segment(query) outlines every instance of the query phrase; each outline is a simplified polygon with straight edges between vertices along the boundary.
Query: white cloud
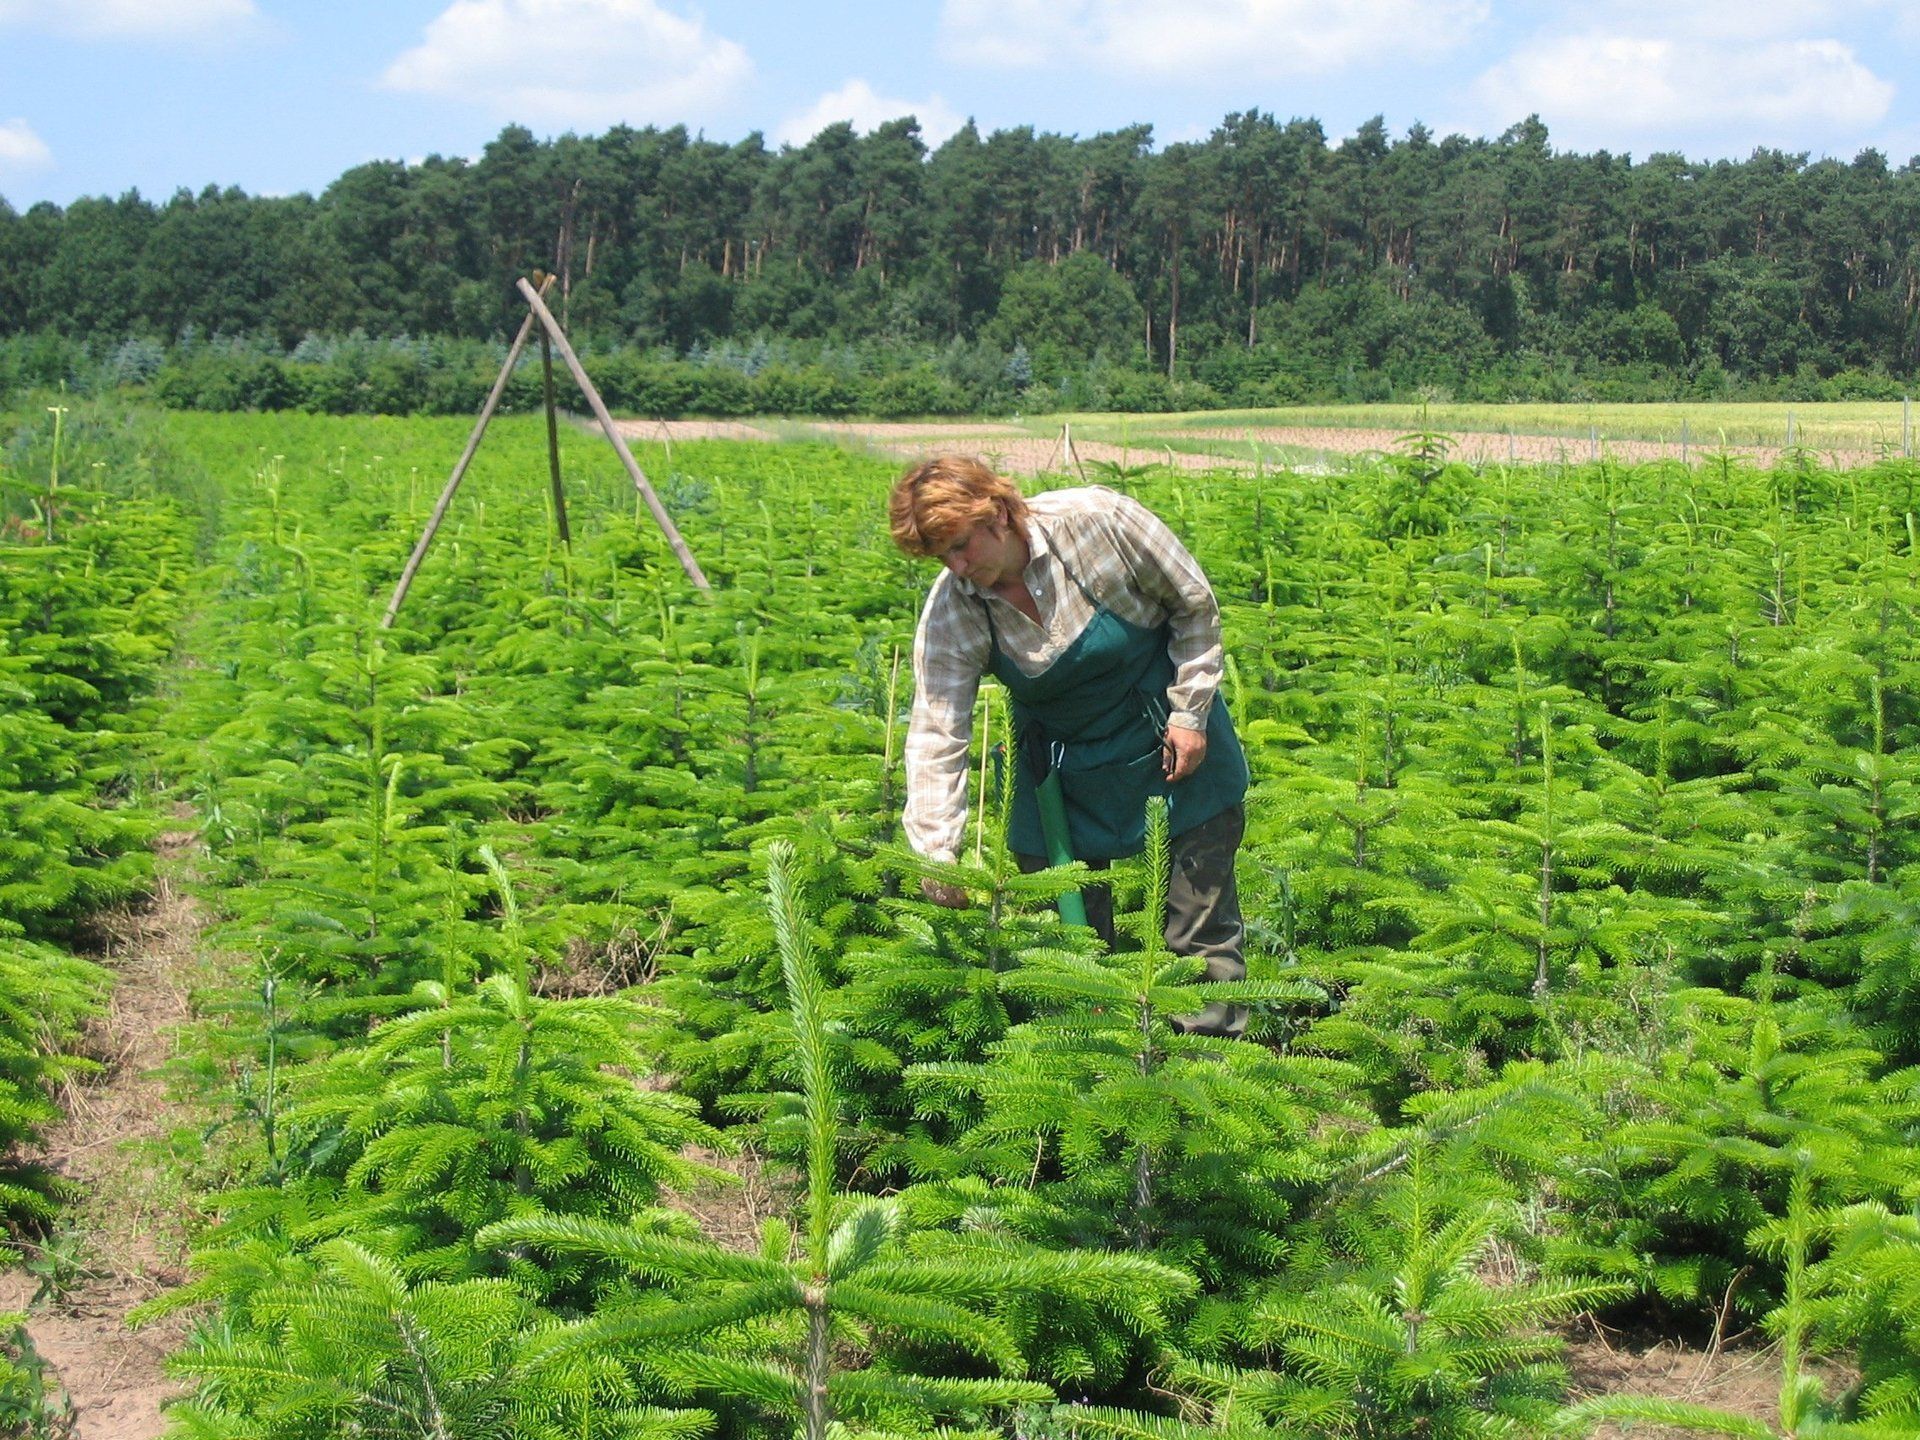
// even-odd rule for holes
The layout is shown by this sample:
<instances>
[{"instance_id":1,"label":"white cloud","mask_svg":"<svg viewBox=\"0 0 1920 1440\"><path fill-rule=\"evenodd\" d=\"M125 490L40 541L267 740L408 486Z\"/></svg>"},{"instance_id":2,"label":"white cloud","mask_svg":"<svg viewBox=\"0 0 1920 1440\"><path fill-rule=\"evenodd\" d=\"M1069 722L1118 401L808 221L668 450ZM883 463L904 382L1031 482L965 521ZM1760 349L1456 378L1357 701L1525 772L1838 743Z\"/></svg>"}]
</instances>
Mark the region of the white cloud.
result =
<instances>
[{"instance_id":1,"label":"white cloud","mask_svg":"<svg viewBox=\"0 0 1920 1440\"><path fill-rule=\"evenodd\" d=\"M1490 18L1491 0L1270 0L1188 0L1182 5L1161 0L944 0L941 21L942 48L955 59L987 66L1033 68L1077 64L1124 76L1199 83L1226 78L1299 76L1412 54L1427 57L1464 43Z\"/></svg>"},{"instance_id":2,"label":"white cloud","mask_svg":"<svg viewBox=\"0 0 1920 1440\"><path fill-rule=\"evenodd\" d=\"M48 146L22 117L0 122L0 172L21 172L49 168L53 163L53 156Z\"/></svg>"},{"instance_id":3,"label":"white cloud","mask_svg":"<svg viewBox=\"0 0 1920 1440\"><path fill-rule=\"evenodd\" d=\"M1591 33L1544 37L1525 43L1478 78L1473 88L1486 120L1497 127L1532 112L1540 114L1557 141L1577 148L1598 143L1621 149L1629 138L1694 150L1701 135L1736 139L1741 146L1758 143L1788 144L1791 149L1874 125L1888 114L1896 88L1861 63L1850 46L1834 39L1783 39L1744 44L1724 39L1698 44L1666 35Z\"/></svg>"},{"instance_id":4,"label":"white cloud","mask_svg":"<svg viewBox=\"0 0 1920 1440\"><path fill-rule=\"evenodd\" d=\"M933 149L962 127L963 117L937 94L919 101L881 97L866 80L857 78L823 96L808 109L783 121L773 132L773 138L781 144L802 145L831 124L846 121L859 133L870 133L883 122L910 115L918 119L922 140Z\"/></svg>"},{"instance_id":5,"label":"white cloud","mask_svg":"<svg viewBox=\"0 0 1920 1440\"><path fill-rule=\"evenodd\" d=\"M708 32L702 22L674 14L652 0L456 0L426 27L422 43L394 60L381 79L390 88L476 102L512 120L594 129L615 123L674 123L713 113L752 75L752 62L740 44Z\"/></svg>"},{"instance_id":6,"label":"white cloud","mask_svg":"<svg viewBox=\"0 0 1920 1440\"><path fill-rule=\"evenodd\" d=\"M258 13L254 0L55 0L0 0L0 24L18 24L86 39L150 39L213 34L255 21Z\"/></svg>"}]
</instances>

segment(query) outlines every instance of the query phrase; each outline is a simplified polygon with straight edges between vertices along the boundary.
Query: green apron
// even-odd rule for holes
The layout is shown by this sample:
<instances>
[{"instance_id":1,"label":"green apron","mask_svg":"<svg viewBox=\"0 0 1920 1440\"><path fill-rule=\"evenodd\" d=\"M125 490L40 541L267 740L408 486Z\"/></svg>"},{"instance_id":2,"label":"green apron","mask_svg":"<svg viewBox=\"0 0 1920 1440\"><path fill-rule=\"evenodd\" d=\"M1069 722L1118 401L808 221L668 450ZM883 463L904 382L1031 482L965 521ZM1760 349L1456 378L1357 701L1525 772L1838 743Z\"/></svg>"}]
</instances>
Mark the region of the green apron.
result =
<instances>
[{"instance_id":1,"label":"green apron","mask_svg":"<svg viewBox=\"0 0 1920 1440\"><path fill-rule=\"evenodd\" d=\"M1029 677L1003 652L987 606L992 648L988 669L1010 692L1022 754L1044 753L1059 772L1075 859L1095 861L1137 854L1143 849L1146 803L1153 795L1167 796L1170 835L1180 835L1241 802L1249 782L1248 766L1223 700L1217 695L1207 717L1207 754L1193 776L1170 786L1162 770L1162 735L1166 719L1166 692L1176 673L1168 648L1168 625L1150 628L1132 624L1103 605L1068 571L1095 611L1086 628L1043 673ZM1047 852L1034 791L1038 778L1032 765L1017 762L1008 840L1015 852L1045 856Z\"/></svg>"}]
</instances>

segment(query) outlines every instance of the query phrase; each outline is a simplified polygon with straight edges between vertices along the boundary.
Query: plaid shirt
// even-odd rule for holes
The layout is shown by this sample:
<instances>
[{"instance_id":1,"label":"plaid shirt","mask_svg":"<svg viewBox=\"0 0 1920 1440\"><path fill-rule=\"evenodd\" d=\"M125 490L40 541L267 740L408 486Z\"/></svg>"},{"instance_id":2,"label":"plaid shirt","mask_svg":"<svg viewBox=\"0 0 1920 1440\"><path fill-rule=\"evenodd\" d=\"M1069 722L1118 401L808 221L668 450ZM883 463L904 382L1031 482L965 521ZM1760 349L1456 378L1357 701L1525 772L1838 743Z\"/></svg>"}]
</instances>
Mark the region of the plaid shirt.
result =
<instances>
[{"instance_id":1,"label":"plaid shirt","mask_svg":"<svg viewBox=\"0 0 1920 1440\"><path fill-rule=\"evenodd\" d=\"M934 582L920 619L913 652L916 690L905 752L908 786L903 825L913 850L934 859L953 859L961 848L967 816L969 756L975 701L997 634L1001 649L1023 674L1037 677L1077 640L1096 613L1081 587L1118 617L1148 629L1169 622L1169 653L1176 671L1167 693L1171 725L1202 730L1223 672L1220 617L1213 591L1197 563L1167 526L1141 503L1102 486L1048 492L1031 498L1026 534L1031 556L1022 576L1045 623L1039 626L1008 602L944 570Z\"/></svg>"}]
</instances>

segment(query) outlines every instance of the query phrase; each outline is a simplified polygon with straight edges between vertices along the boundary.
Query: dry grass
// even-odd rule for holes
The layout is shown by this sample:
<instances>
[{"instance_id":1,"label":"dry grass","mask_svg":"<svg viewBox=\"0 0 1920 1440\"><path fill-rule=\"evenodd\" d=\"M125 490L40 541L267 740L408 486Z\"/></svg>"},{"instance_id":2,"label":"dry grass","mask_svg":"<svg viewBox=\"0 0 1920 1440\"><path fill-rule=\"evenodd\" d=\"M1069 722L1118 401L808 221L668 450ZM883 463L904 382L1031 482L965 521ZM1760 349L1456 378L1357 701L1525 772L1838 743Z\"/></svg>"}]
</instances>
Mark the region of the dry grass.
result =
<instances>
[{"instance_id":1,"label":"dry grass","mask_svg":"<svg viewBox=\"0 0 1920 1440\"><path fill-rule=\"evenodd\" d=\"M662 1195L663 1203L695 1219L706 1238L734 1253L756 1254L760 1251L763 1223L769 1218L790 1215L794 1198L786 1187L769 1176L765 1159L750 1148L736 1154L722 1154L694 1146L686 1154L686 1158L734 1177L731 1181L712 1180L682 1192L669 1191Z\"/></svg>"},{"instance_id":2,"label":"dry grass","mask_svg":"<svg viewBox=\"0 0 1920 1440\"><path fill-rule=\"evenodd\" d=\"M1570 1379L1570 1399L1578 1401L1601 1395L1627 1394L1705 1406L1778 1427L1782 1377L1779 1347L1746 1340L1727 1346L1694 1347L1670 1337L1626 1334L1609 1330L1588 1318L1568 1333L1565 1359ZM1816 1359L1807 1367L1820 1378L1828 1395L1841 1394L1858 1380L1855 1374L1831 1362ZM1630 1440L1673 1440L1689 1431L1634 1424ZM1628 1440L1628 1429L1608 1423L1589 1432L1589 1440Z\"/></svg>"},{"instance_id":3,"label":"dry grass","mask_svg":"<svg viewBox=\"0 0 1920 1440\"><path fill-rule=\"evenodd\" d=\"M534 993L548 999L610 996L653 982L672 927L671 913L662 913L650 930L623 929L600 941L578 936L570 938L559 958L540 967L530 983Z\"/></svg>"}]
</instances>

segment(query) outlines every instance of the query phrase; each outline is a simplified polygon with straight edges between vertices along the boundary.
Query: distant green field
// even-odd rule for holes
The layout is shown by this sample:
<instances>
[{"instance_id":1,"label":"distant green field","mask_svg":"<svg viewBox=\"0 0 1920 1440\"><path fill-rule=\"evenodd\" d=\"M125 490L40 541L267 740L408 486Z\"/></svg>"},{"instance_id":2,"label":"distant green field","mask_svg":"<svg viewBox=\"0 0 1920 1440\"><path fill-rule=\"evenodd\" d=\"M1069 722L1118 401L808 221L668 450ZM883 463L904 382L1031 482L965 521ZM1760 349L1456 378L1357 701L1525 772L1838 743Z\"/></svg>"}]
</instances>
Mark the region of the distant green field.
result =
<instances>
[{"instance_id":1,"label":"distant green field","mask_svg":"<svg viewBox=\"0 0 1920 1440\"><path fill-rule=\"evenodd\" d=\"M1802 445L1821 450L1898 451L1913 438L1900 402L1763 403L1727 403L1313 406L1120 417L1096 414L1054 416L1041 423L1070 423L1087 438L1149 444L1179 435L1204 440L1242 440L1249 431L1306 428L1385 429L1399 434L1422 430L1556 436L1679 443L1684 439L1698 447Z\"/></svg>"}]
</instances>

